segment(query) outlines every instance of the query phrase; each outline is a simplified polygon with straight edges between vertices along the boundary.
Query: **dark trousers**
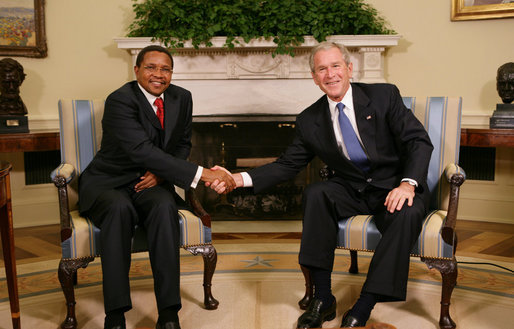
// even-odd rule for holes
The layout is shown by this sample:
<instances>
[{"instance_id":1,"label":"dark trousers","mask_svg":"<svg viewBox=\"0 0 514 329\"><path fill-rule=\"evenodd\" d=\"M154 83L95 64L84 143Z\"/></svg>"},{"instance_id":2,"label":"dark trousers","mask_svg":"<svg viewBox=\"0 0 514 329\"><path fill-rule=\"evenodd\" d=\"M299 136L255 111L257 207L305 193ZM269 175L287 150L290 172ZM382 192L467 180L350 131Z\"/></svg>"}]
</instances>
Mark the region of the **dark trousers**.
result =
<instances>
[{"instance_id":1,"label":"dark trousers","mask_svg":"<svg viewBox=\"0 0 514 329\"><path fill-rule=\"evenodd\" d=\"M299 259L300 264L311 267L316 267L332 271L334 262L334 252L337 244L338 220L355 215L373 214L375 222L382 235L381 239L373 255L362 291L384 296L382 301L394 301L405 300L409 267L410 253L420 233L425 212L425 204L420 195L416 194L413 205L409 207L406 202L402 209L389 214L384 205L385 199L389 191L371 187L360 193L356 191L340 178L334 178L327 181L312 184L304 191L303 209L304 213L302 238Z\"/></svg>"},{"instance_id":2,"label":"dark trousers","mask_svg":"<svg viewBox=\"0 0 514 329\"><path fill-rule=\"evenodd\" d=\"M136 225L142 225L146 231L149 248L149 253L154 281L154 290L159 311L170 306L180 307L181 302L179 289L180 271L179 255L180 239L180 231L177 206L172 192L161 185L156 186L137 193L132 190L132 186L110 190L102 193L87 213L93 222L101 231L101 260L103 275L103 283L104 305L106 313L113 310L121 308L127 310L132 307L130 295L129 272L131 261L131 242Z\"/></svg>"}]
</instances>

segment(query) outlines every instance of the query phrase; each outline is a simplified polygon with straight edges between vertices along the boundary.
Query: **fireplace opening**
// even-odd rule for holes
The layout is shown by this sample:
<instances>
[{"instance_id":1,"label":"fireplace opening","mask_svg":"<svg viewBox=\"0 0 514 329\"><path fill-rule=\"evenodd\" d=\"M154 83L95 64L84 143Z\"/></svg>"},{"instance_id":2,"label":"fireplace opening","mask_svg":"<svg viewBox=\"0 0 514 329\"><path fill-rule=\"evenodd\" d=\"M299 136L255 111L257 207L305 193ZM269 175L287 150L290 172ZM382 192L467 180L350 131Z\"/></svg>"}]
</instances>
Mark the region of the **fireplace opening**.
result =
<instances>
[{"instance_id":1,"label":"fireplace opening","mask_svg":"<svg viewBox=\"0 0 514 329\"><path fill-rule=\"evenodd\" d=\"M207 168L217 165L223 166L232 172L241 172L274 161L294 139L294 130L295 116L289 115L217 115L215 116L194 116L193 121L193 127L192 148L190 160ZM249 188L241 188L225 195L218 195L214 192L200 183L196 190L198 196L203 206L211 215L213 220L301 220L301 205L303 189L312 182L319 180L319 170L322 165L320 159L315 159L292 180L282 183L262 193L256 194Z\"/></svg>"}]
</instances>

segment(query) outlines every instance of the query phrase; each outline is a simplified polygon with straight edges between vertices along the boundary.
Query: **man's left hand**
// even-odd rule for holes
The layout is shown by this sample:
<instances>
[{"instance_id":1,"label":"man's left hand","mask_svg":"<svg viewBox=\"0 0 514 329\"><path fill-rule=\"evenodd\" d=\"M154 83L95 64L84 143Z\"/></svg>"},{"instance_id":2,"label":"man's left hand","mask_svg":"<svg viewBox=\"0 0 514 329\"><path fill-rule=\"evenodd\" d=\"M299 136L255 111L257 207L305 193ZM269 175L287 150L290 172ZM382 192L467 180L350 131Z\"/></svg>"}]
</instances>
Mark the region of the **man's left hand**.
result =
<instances>
[{"instance_id":1,"label":"man's left hand","mask_svg":"<svg viewBox=\"0 0 514 329\"><path fill-rule=\"evenodd\" d=\"M408 207L412 206L415 193L415 187L411 185L407 182L402 182L398 187L390 191L387 196L384 204L389 212L392 213L396 210L400 212L406 200Z\"/></svg>"},{"instance_id":2,"label":"man's left hand","mask_svg":"<svg viewBox=\"0 0 514 329\"><path fill-rule=\"evenodd\" d=\"M162 179L152 173L148 171L140 178L142 180L134 186L135 192L139 192L145 189L156 186L162 182Z\"/></svg>"}]
</instances>

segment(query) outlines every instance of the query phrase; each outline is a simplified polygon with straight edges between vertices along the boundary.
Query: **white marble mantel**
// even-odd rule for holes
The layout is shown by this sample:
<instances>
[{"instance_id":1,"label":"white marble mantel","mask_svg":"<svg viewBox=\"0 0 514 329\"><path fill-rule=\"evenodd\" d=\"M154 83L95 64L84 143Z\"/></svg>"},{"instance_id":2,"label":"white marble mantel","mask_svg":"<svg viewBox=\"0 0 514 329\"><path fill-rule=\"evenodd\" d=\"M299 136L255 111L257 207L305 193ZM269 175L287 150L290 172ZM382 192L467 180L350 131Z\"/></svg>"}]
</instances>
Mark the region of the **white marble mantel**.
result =
<instances>
[{"instance_id":1,"label":"white marble mantel","mask_svg":"<svg viewBox=\"0 0 514 329\"><path fill-rule=\"evenodd\" d=\"M310 49L318 43L313 37L305 37L305 42L296 48L296 56L280 55L272 57L270 53L276 45L270 40L252 40L249 44L241 43L231 50L223 48L226 38L216 37L212 39L213 46L194 49L190 42L185 44L184 48L176 49L173 55L174 63L173 83L188 89L193 93L194 115L259 113L280 114L297 114L323 94L312 81L308 63ZM328 40L337 42L346 46L350 52L354 68L353 81L373 83L374 82L385 82L384 62L386 50L397 45L401 35L342 35L329 37ZM139 37L137 38L118 38L114 39L120 49L124 49L130 52L134 65L138 52L147 45L160 43L149 38Z\"/></svg>"}]
</instances>

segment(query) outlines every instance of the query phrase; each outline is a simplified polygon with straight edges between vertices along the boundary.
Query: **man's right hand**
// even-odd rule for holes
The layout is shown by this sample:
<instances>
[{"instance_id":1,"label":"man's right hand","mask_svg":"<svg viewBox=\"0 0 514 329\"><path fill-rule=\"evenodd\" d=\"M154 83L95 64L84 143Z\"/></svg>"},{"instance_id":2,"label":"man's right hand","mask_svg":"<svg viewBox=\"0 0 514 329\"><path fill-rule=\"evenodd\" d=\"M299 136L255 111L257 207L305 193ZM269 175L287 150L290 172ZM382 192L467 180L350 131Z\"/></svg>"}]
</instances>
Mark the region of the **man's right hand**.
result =
<instances>
[{"instance_id":1,"label":"man's right hand","mask_svg":"<svg viewBox=\"0 0 514 329\"><path fill-rule=\"evenodd\" d=\"M236 187L236 183L229 171L222 167L216 166L210 169L203 168L201 179L205 184L207 186L209 186L218 193L228 193L232 191Z\"/></svg>"},{"instance_id":2,"label":"man's right hand","mask_svg":"<svg viewBox=\"0 0 514 329\"><path fill-rule=\"evenodd\" d=\"M226 168L219 166L215 165L217 166L212 167L211 170L222 170L229 174L233 177L234 180L236 185L235 188L244 187L244 181L242 176L241 173L237 173L233 174L229 172ZM220 194L223 193L227 193L229 192L225 192L225 185L223 182L215 181L214 182L205 184L206 186L210 186L212 190L213 190Z\"/></svg>"}]
</instances>

